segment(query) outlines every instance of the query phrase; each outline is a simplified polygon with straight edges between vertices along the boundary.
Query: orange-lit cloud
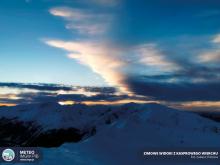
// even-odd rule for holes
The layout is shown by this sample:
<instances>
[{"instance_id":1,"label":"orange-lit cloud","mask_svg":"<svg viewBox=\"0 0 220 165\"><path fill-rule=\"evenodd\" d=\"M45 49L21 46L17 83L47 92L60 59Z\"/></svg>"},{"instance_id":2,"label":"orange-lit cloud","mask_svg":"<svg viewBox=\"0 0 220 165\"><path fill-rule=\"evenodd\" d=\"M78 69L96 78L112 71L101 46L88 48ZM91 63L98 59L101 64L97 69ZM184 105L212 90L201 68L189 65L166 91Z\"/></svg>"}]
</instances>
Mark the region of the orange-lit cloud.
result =
<instances>
[{"instance_id":1,"label":"orange-lit cloud","mask_svg":"<svg viewBox=\"0 0 220 165\"><path fill-rule=\"evenodd\" d=\"M72 105L77 103L74 101L68 100L66 101L59 101L58 103L61 105Z\"/></svg>"},{"instance_id":2,"label":"orange-lit cloud","mask_svg":"<svg viewBox=\"0 0 220 165\"><path fill-rule=\"evenodd\" d=\"M0 103L0 106L16 106L16 104L10 103Z\"/></svg>"},{"instance_id":3,"label":"orange-lit cloud","mask_svg":"<svg viewBox=\"0 0 220 165\"><path fill-rule=\"evenodd\" d=\"M110 101L85 101L77 102L69 100L65 101L59 101L58 103L61 105L71 105L79 103L89 105L111 105L124 104L133 102L134 103L158 103L157 101L153 101L139 100L128 99L124 100Z\"/></svg>"},{"instance_id":4,"label":"orange-lit cloud","mask_svg":"<svg viewBox=\"0 0 220 165\"><path fill-rule=\"evenodd\" d=\"M193 107L219 107L220 109L220 101L192 101L194 102L189 102L181 104L185 107L190 107L188 108Z\"/></svg>"},{"instance_id":5,"label":"orange-lit cloud","mask_svg":"<svg viewBox=\"0 0 220 165\"><path fill-rule=\"evenodd\" d=\"M157 103L156 101L152 101L138 100L126 99L128 100L124 100L110 101L86 101L82 102L83 104L92 105L114 105L121 104L132 103L130 102L135 103L142 103L140 104L149 103Z\"/></svg>"},{"instance_id":6,"label":"orange-lit cloud","mask_svg":"<svg viewBox=\"0 0 220 165\"><path fill-rule=\"evenodd\" d=\"M14 94L0 94L0 99L4 99L15 100L21 99L22 98Z\"/></svg>"},{"instance_id":7,"label":"orange-lit cloud","mask_svg":"<svg viewBox=\"0 0 220 165\"><path fill-rule=\"evenodd\" d=\"M220 101L190 101L188 102L169 103L163 103L165 104L178 109L190 110L201 111L205 110L206 111L220 111Z\"/></svg>"}]
</instances>

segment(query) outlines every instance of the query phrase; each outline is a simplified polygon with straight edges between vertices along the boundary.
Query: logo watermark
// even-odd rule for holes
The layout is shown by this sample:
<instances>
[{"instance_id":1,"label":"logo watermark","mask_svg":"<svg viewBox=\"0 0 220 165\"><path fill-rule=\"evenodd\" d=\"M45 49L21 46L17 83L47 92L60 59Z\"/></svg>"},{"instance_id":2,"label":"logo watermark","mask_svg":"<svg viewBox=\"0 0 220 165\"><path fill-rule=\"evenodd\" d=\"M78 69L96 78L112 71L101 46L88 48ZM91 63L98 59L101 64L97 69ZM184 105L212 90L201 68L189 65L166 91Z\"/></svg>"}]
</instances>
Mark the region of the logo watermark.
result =
<instances>
[{"instance_id":1,"label":"logo watermark","mask_svg":"<svg viewBox=\"0 0 220 165\"><path fill-rule=\"evenodd\" d=\"M2 156L3 160L9 162L13 161L15 157L15 153L14 150L10 149L5 149L4 151L3 149Z\"/></svg>"},{"instance_id":2,"label":"logo watermark","mask_svg":"<svg viewBox=\"0 0 220 165\"><path fill-rule=\"evenodd\" d=\"M18 147L4 148L0 147L0 151L2 154L2 159L0 159L0 162L4 162L23 163L28 162L26 163L36 162L40 161L42 158L42 153L39 148L33 147Z\"/></svg>"}]
</instances>

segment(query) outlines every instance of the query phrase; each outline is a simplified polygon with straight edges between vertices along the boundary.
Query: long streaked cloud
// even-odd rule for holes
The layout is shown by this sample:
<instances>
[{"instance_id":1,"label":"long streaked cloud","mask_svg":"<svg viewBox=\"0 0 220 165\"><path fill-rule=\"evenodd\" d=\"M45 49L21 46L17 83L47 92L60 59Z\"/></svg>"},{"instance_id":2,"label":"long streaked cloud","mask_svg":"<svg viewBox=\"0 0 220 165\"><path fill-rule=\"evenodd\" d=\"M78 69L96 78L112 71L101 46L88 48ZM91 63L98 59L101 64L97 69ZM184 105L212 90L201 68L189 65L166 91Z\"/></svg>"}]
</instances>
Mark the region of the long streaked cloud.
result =
<instances>
[{"instance_id":1,"label":"long streaked cloud","mask_svg":"<svg viewBox=\"0 0 220 165\"><path fill-rule=\"evenodd\" d=\"M144 74L148 74L152 75L157 74L163 72L172 72L177 69L175 65L170 61L166 60L159 50L157 50L156 46L152 44L145 44L140 46L134 47L129 50L115 47L108 44L92 41L94 42L83 41L79 42L75 42L71 41L70 42L58 40L46 40L45 43L51 46L63 49L69 52L67 56L70 58L74 59L83 64L91 68L95 72L102 76L108 84L119 87L123 92L130 92L125 81L128 75L135 74L139 74L140 69L147 69ZM139 69L135 70L138 65Z\"/></svg>"},{"instance_id":2,"label":"long streaked cloud","mask_svg":"<svg viewBox=\"0 0 220 165\"><path fill-rule=\"evenodd\" d=\"M117 52L103 44L99 43L91 42L85 41L87 42L68 42L57 40L47 40L49 41L45 41L48 45L59 48L63 49L69 52L68 57L76 60L82 64L83 64L89 67L95 72L101 75L106 81L108 83L114 86L118 86L117 85L122 83L123 74L124 73L120 72L120 68L124 66L125 64L122 60L118 60L116 59L117 55L118 52Z\"/></svg>"}]
</instances>

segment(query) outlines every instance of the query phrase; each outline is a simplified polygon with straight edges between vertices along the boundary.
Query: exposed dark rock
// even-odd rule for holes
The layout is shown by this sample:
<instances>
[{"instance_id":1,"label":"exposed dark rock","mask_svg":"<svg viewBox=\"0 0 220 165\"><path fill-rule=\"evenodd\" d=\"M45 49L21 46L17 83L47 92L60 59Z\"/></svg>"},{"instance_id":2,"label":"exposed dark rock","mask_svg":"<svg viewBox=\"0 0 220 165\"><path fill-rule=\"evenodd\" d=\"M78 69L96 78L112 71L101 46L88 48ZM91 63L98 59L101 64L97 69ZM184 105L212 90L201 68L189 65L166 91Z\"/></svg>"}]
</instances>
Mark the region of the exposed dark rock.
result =
<instances>
[{"instance_id":1,"label":"exposed dark rock","mask_svg":"<svg viewBox=\"0 0 220 165\"><path fill-rule=\"evenodd\" d=\"M81 140L84 135L84 134L79 131L79 130L75 128L61 129L52 129L44 131L43 130L40 126L33 122L22 122L18 121L15 119L11 119L1 118L0 121L0 146L12 146L23 146L28 147L26 146L33 147L57 147L61 145L65 142L77 142Z\"/></svg>"},{"instance_id":2,"label":"exposed dark rock","mask_svg":"<svg viewBox=\"0 0 220 165\"><path fill-rule=\"evenodd\" d=\"M38 146L47 147L57 147L61 145L66 142L77 142L81 140L84 135L85 134L81 134L79 130L74 128L67 128L69 129L64 129L54 130L56 129L50 130L48 131L40 134L32 141L28 144L25 145L36 147Z\"/></svg>"}]
</instances>

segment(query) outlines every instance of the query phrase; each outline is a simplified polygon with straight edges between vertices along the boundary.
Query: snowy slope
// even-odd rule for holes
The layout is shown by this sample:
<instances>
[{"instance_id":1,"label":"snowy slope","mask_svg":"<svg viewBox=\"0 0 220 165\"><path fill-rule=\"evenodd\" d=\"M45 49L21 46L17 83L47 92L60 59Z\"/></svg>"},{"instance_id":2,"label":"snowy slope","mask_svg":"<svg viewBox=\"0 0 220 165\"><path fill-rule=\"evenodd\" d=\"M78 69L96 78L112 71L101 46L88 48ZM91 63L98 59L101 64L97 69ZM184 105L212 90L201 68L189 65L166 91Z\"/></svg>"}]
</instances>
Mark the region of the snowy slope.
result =
<instances>
[{"instance_id":1,"label":"snowy slope","mask_svg":"<svg viewBox=\"0 0 220 165\"><path fill-rule=\"evenodd\" d=\"M154 104L150 104L148 105L141 105L138 110L126 115L115 121L110 125L106 126L105 129L100 130L97 134L81 142L73 144L69 143L65 144L58 148L44 150L44 159L40 164L49 164L57 162L61 162L65 165L69 165L73 164L80 165L124 165L122 164L131 165L148 164L140 157L142 151L147 148L152 147L220 147L220 124L199 116L195 114L173 110ZM210 165L211 163L206 164Z\"/></svg>"},{"instance_id":2,"label":"snowy slope","mask_svg":"<svg viewBox=\"0 0 220 165\"><path fill-rule=\"evenodd\" d=\"M16 115L7 113L2 113L1 116L15 117L17 115L20 119L29 120L36 120L38 123L45 124L49 127L61 127L66 125L79 128L85 131L91 128L95 128L96 132L94 135L84 139L77 143L68 143L64 144L58 148L44 149L44 158L41 164L56 164L56 162L62 162L63 165L69 165L73 164L80 165L117 165L126 164L130 165L143 164L143 161L140 156L143 150L149 147L220 147L220 124L218 123L193 113L171 109L161 105L155 104L134 104L133 103L120 106L94 106L78 105L67 107L60 107L53 105L48 105L55 108L52 111L48 110L48 107L37 112L33 109L30 110L36 114L30 113L29 118L26 116L20 115L21 109ZM46 121L48 115L50 120ZM48 112L43 113L47 108ZM39 105L34 105L34 107L39 107ZM52 121L53 115L55 119ZM62 120L66 120L62 124Z\"/></svg>"}]
</instances>

